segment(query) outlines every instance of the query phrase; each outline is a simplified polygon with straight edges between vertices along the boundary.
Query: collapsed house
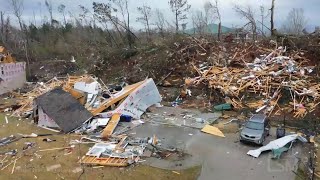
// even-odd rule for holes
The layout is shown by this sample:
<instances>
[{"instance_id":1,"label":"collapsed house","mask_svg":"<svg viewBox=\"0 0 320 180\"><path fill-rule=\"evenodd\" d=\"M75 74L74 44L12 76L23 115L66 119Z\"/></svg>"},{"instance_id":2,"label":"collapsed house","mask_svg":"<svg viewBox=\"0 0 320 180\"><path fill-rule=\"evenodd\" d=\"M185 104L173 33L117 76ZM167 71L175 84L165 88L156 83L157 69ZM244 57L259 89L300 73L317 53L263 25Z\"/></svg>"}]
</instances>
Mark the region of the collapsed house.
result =
<instances>
[{"instance_id":1,"label":"collapsed house","mask_svg":"<svg viewBox=\"0 0 320 180\"><path fill-rule=\"evenodd\" d=\"M145 112L147 108L157 103L161 102L161 97L153 80L149 79L139 82L135 84L122 87L113 88L109 88L98 83L96 79L90 76L85 76L83 77L69 77L65 80L51 80L47 83L35 88L36 89L42 89L42 91L37 90L33 90L40 95L28 97L28 99L23 101L25 104L15 111L12 115L21 116L31 114L33 114L34 121L41 127L50 128L57 128L67 133L78 128L87 129L88 125L92 125L92 121L101 125L113 124L111 129L114 129L119 121L121 116L125 116L136 119L140 119L141 115ZM108 118L111 118L110 123Z\"/></svg>"}]
</instances>

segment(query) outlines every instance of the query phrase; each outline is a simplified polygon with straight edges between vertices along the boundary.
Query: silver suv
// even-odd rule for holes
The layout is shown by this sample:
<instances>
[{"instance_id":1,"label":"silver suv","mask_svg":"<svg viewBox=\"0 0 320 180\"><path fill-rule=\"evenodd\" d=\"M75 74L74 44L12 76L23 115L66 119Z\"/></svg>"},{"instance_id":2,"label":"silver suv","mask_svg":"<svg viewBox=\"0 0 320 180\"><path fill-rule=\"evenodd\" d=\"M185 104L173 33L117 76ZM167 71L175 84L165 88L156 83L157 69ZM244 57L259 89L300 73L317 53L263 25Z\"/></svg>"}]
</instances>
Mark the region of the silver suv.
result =
<instances>
[{"instance_id":1,"label":"silver suv","mask_svg":"<svg viewBox=\"0 0 320 180\"><path fill-rule=\"evenodd\" d=\"M261 145L263 145L264 142L267 135L268 136L269 135L270 127L269 120L268 120L266 115L262 114L255 114L246 122L240 133L240 141L244 141L251 142Z\"/></svg>"}]
</instances>

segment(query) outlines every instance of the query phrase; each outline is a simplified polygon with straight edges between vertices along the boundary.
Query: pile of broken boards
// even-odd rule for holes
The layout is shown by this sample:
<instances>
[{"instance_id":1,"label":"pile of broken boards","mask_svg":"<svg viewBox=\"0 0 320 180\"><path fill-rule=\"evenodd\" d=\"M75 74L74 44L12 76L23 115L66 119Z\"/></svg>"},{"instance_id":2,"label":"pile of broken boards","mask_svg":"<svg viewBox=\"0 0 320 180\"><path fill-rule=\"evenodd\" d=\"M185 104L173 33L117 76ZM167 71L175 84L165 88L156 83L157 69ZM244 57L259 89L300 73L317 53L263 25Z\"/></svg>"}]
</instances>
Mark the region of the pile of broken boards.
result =
<instances>
[{"instance_id":1,"label":"pile of broken boards","mask_svg":"<svg viewBox=\"0 0 320 180\"><path fill-rule=\"evenodd\" d=\"M227 97L226 102L231 104L236 108L241 109L246 106L250 108L256 109L256 113L264 113L269 115L273 114L280 114L282 109L286 109L290 112L294 112L294 117L301 118L305 116L308 112L312 112L320 103L320 85L312 75L314 66L308 66L309 60L304 57L304 52L294 52L287 56L283 55L287 53L286 48L280 47L273 50L266 54L256 58L253 62L245 62L244 59L236 62L244 67L226 67L193 65L194 69L200 75L197 77L185 79L186 86L197 86L204 83L208 85L209 87L218 91ZM279 101L282 96L285 100L289 98L289 102L280 104Z\"/></svg>"},{"instance_id":2,"label":"pile of broken boards","mask_svg":"<svg viewBox=\"0 0 320 180\"><path fill-rule=\"evenodd\" d=\"M143 123L140 119L141 115L145 112L148 107L161 102L161 97L153 80L149 79L130 85L123 84L119 86L106 86L102 81L99 83L97 78L87 75L83 76L69 76L65 78L55 78L46 83L38 83L34 89L26 94L20 95L16 94L16 97L20 99L19 104L22 106L11 115L20 117L31 116L36 124L43 128L55 131L61 131L65 133L69 133L73 132L87 135L79 141L72 143L92 143L96 143L82 159L81 163L93 165L126 166L131 163L139 161L139 158L143 153L147 145L154 145L158 142L155 137L140 139L130 139L123 133ZM118 131L114 131L120 121L130 122L128 126Z\"/></svg>"}]
</instances>

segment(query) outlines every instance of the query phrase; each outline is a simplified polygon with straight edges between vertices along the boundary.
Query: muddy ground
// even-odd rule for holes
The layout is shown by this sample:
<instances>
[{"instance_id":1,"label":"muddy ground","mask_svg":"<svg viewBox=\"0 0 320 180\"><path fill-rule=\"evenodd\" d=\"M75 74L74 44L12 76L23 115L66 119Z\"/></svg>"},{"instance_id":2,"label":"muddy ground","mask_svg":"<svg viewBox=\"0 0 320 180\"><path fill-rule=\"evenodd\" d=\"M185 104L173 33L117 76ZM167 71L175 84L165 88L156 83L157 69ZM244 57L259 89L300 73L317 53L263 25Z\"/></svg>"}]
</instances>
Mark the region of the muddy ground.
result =
<instances>
[{"instance_id":1,"label":"muddy ground","mask_svg":"<svg viewBox=\"0 0 320 180\"><path fill-rule=\"evenodd\" d=\"M0 147L0 152L5 152L11 150L17 149L18 153L16 157L20 157L22 155L21 159L17 160L13 174L12 175L13 164L12 164L0 172L0 179L113 179L164 179L195 179L198 177L200 170L199 166L192 167L184 170L178 170L174 172L170 170L165 170L158 168L154 168L146 165L138 164L126 168L106 167L89 167L80 165L79 160L88 150L93 145L76 145L74 149L70 150L57 150L42 152L38 152L38 150L56 148L69 146L69 141L79 139L80 136L73 134L68 135L56 133L37 127L27 119L21 119L21 120L7 116L9 121L7 125L5 121L5 114L1 114L0 121L1 129L0 134L0 138L19 133L26 134L36 133L37 134L55 134L52 136L47 136L51 139L57 140L54 142L45 142L42 140L46 137L30 138L24 138L5 146ZM23 148L26 142L32 142L36 144L35 146L23 152ZM6 165L16 158L14 157L9 156L2 162ZM4 155L0 155L0 162L7 156Z\"/></svg>"},{"instance_id":2,"label":"muddy ground","mask_svg":"<svg viewBox=\"0 0 320 180\"><path fill-rule=\"evenodd\" d=\"M63 150L56 150L41 152L38 150L64 147L68 147L70 141L80 139L80 136L75 134L61 134L52 132L38 127L32 123L30 119L20 119L8 117L11 114L1 114L0 121L1 130L0 137L5 137L16 133L29 134L33 133L40 134L45 134L49 133L54 135L48 137L55 140L54 142L43 142L44 137L30 138L24 138L8 145L0 147L0 152L5 152L10 150L17 149L18 153L15 157L0 155L0 162L3 161L5 166L17 157L23 156L16 163L14 171L12 174L13 164L0 171L0 179L118 179L148 179L152 180L173 179L199 179L203 180L212 179L263 179L286 179L291 180L297 177L292 171L297 171L298 165L297 157L293 156L297 151L300 158L304 158L303 146L299 143L279 160L270 160L270 153L264 153L257 159L247 156L246 152L251 149L255 149L260 146L249 144L243 144L238 141L238 123L223 124L229 120L225 113L222 118L220 113L203 113L195 109L185 109L170 107L163 107L154 109L147 113L145 117L146 123L128 132L129 136L140 137L145 137L155 135L161 140L161 147L174 147L184 152L183 158L177 158L173 155L166 159L152 158L147 158L145 162L139 163L125 168L107 167L89 167L79 164L79 160L88 150L94 144L84 145L76 145L73 149ZM183 118L187 114L191 117L200 117L214 124L222 130L225 134L227 138L221 138L200 132L201 124L195 122L193 118ZM22 150L26 142L32 142L36 145L24 151ZM275 139L275 130L272 128L272 135L266 140L269 141ZM229 117L236 116L236 113L229 113ZM8 123L4 120L6 115L8 118Z\"/></svg>"}]
</instances>

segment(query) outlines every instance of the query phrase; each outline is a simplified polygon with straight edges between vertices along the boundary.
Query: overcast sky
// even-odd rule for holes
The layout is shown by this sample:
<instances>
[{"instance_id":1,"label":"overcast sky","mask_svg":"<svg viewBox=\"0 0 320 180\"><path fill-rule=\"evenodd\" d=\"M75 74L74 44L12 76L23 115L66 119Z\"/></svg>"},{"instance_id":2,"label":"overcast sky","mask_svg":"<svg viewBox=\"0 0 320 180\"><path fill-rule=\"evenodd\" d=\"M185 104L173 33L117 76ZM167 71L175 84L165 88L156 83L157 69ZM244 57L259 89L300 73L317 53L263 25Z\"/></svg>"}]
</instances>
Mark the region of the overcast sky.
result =
<instances>
[{"instance_id":1,"label":"overcast sky","mask_svg":"<svg viewBox=\"0 0 320 180\"><path fill-rule=\"evenodd\" d=\"M320 0L276 0L275 16L276 26L280 26L282 22L286 19L288 12L293 8L303 8L309 25L315 26L320 24L318 17L320 16ZM260 7L261 5L269 9L271 4L271 0L219 0L221 15L222 13L222 21L223 25L229 27L236 26L240 26L246 23L244 19L242 19L234 12L233 8L236 4L244 6L250 5L255 11L256 16L260 19ZM129 0L132 26L136 28L144 27L134 20L139 16L136 8L144 3L148 4L153 9L159 8L165 15L169 22L173 22L173 15L169 8L168 0ZM23 0L24 4L23 19L27 22L33 21L34 17L38 23L45 16L49 16L45 6L45 0ZM77 16L80 12L79 5L82 5L88 8L92 11L92 2L107 2L110 0L50 0L53 4L54 15L54 19L61 20L62 16L58 13L57 8L60 4L64 4L66 7L66 11L70 11L73 15ZM189 19L191 19L191 13L197 10L203 10L203 4L208 0L187 0L191 6L189 14ZM0 0L0 11L3 11L7 14L12 15L12 8L9 2L12 0ZM14 18L12 22L16 23L18 21ZM187 26L191 27L191 21ZM269 17L268 22L269 24Z\"/></svg>"}]
</instances>

